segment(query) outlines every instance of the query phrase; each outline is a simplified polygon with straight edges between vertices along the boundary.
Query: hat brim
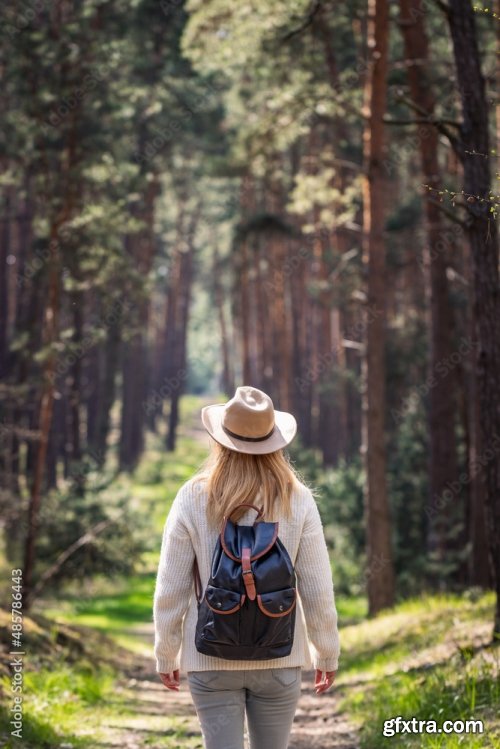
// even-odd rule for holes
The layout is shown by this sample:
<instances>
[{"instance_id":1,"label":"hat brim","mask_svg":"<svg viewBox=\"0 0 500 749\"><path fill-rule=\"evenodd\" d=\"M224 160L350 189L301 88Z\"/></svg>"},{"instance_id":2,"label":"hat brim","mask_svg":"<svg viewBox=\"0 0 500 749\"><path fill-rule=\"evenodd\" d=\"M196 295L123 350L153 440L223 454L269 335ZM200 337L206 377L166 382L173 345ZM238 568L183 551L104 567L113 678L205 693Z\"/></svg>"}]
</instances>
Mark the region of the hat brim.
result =
<instances>
[{"instance_id":1,"label":"hat brim","mask_svg":"<svg viewBox=\"0 0 500 749\"><path fill-rule=\"evenodd\" d=\"M295 417L287 412L274 410L275 426L272 434L264 440L256 442L238 439L227 434L222 427L222 422L225 404L216 404L203 407L201 411L201 420L208 433L220 444L237 452L253 454L265 454L274 452L287 446L295 437L297 430L297 423Z\"/></svg>"}]
</instances>

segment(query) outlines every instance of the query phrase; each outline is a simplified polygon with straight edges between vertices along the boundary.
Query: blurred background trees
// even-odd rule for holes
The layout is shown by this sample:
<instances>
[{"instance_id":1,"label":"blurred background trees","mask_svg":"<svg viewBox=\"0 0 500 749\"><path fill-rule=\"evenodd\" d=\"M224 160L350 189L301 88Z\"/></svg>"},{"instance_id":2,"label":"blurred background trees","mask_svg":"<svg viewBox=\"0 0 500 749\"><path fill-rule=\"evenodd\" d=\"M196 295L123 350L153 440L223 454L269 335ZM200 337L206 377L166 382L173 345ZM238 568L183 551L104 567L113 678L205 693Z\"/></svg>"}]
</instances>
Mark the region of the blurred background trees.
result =
<instances>
[{"instance_id":1,"label":"blurred background trees","mask_svg":"<svg viewBox=\"0 0 500 749\"><path fill-rule=\"evenodd\" d=\"M498 280L496 153L497 72L495 50L498 19L473 9L469 1L431 4L418 0L354 2L341 6L325 1L264 2L120 0L23 4L9 0L2 5L1 99L0 368L1 509L6 548L13 564L22 562L28 592L60 554L113 510L96 511L102 486L120 471L134 471L143 456L148 432L160 435L168 452L175 448L181 394L191 392L211 398L231 396L237 384L251 384L270 393L276 408L294 411L300 435L291 455L303 472L321 488L321 506L342 565L337 585L347 593L367 589L372 613L410 592L494 585L499 573L500 326Z\"/></svg>"}]
</instances>

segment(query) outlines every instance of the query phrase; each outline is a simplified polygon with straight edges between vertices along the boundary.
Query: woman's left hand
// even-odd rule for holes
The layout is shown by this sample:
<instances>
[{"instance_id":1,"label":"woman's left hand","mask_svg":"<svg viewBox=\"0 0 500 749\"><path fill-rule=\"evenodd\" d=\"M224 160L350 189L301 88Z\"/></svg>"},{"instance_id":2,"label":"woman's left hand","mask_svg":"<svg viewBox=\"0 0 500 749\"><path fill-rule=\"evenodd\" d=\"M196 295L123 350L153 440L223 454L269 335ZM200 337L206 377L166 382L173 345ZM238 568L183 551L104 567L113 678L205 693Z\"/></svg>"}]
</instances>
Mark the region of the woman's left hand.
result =
<instances>
[{"instance_id":1,"label":"woman's left hand","mask_svg":"<svg viewBox=\"0 0 500 749\"><path fill-rule=\"evenodd\" d=\"M165 687L175 691L179 691L180 681L180 675L179 670L174 670L173 672L165 673L160 673L159 675Z\"/></svg>"}]
</instances>

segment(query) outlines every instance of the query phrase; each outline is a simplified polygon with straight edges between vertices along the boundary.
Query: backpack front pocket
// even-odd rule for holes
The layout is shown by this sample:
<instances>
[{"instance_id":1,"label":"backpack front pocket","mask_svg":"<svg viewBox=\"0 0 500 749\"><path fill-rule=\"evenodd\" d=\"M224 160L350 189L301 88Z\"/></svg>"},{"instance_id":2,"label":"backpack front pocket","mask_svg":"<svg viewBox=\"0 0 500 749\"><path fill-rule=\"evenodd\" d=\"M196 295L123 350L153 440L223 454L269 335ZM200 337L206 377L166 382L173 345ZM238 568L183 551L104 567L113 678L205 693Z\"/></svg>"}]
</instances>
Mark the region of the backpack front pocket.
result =
<instances>
[{"instance_id":1,"label":"backpack front pocket","mask_svg":"<svg viewBox=\"0 0 500 749\"><path fill-rule=\"evenodd\" d=\"M204 597L200 605L201 613L200 626L200 634L202 639L223 644L238 644L240 632L240 618L238 613L243 605L247 594L210 585L207 585Z\"/></svg>"},{"instance_id":2,"label":"backpack front pocket","mask_svg":"<svg viewBox=\"0 0 500 749\"><path fill-rule=\"evenodd\" d=\"M296 604L296 588L288 588L283 590L267 593L257 595L257 600L260 610L266 615L272 617L281 617L290 613Z\"/></svg>"},{"instance_id":3,"label":"backpack front pocket","mask_svg":"<svg viewBox=\"0 0 500 749\"><path fill-rule=\"evenodd\" d=\"M284 644L292 640L295 623L296 601L296 588L290 587L282 590L258 594L256 600L258 611L256 618L256 631L259 646Z\"/></svg>"}]
</instances>

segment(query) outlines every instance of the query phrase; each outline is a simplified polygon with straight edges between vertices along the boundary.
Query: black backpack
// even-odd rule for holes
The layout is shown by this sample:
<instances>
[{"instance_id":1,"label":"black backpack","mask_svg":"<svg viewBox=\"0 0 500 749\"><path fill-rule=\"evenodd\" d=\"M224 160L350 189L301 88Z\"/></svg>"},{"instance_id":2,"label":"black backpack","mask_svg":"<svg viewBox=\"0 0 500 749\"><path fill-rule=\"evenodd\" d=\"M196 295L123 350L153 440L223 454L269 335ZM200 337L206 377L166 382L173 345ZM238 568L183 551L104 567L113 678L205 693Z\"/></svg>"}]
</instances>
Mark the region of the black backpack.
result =
<instances>
[{"instance_id":1,"label":"black backpack","mask_svg":"<svg viewBox=\"0 0 500 749\"><path fill-rule=\"evenodd\" d=\"M230 521L230 515L225 518L212 556L211 573L203 596L196 557L194 563L195 589L198 605L198 618L195 635L195 644L198 651L207 655L228 659L254 660L279 658L289 655L293 644L297 596L295 571L289 555L278 535L278 522L257 521L263 510L249 503L240 503L258 510L258 514L252 526L239 525Z\"/></svg>"}]
</instances>

